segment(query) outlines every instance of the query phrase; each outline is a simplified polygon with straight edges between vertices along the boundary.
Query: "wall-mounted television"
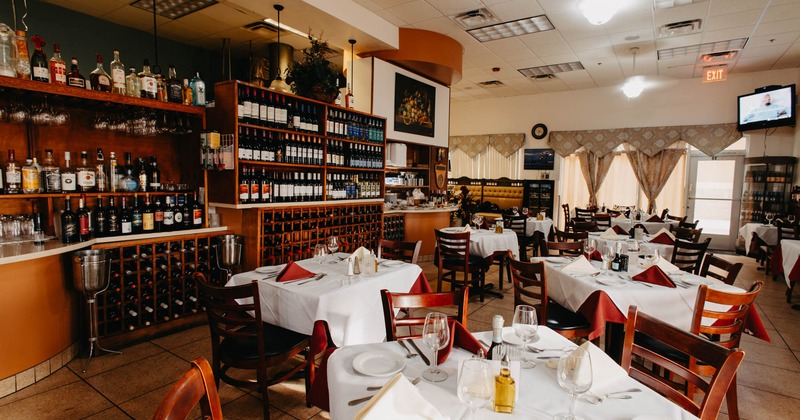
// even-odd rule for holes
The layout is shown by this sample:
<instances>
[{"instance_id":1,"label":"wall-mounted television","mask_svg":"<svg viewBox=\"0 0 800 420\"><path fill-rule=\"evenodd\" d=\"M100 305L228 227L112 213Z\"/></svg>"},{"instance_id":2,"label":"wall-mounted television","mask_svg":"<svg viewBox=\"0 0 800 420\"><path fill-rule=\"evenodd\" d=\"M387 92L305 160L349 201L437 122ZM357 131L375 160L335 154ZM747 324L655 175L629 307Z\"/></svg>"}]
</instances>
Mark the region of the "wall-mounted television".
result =
<instances>
[{"instance_id":1,"label":"wall-mounted television","mask_svg":"<svg viewBox=\"0 0 800 420\"><path fill-rule=\"evenodd\" d=\"M554 170L554 149L524 149L524 170Z\"/></svg>"},{"instance_id":2,"label":"wall-mounted television","mask_svg":"<svg viewBox=\"0 0 800 420\"><path fill-rule=\"evenodd\" d=\"M738 128L740 132L783 126L796 126L796 86L793 84L785 86L770 86L758 89L753 93L738 96Z\"/></svg>"}]
</instances>

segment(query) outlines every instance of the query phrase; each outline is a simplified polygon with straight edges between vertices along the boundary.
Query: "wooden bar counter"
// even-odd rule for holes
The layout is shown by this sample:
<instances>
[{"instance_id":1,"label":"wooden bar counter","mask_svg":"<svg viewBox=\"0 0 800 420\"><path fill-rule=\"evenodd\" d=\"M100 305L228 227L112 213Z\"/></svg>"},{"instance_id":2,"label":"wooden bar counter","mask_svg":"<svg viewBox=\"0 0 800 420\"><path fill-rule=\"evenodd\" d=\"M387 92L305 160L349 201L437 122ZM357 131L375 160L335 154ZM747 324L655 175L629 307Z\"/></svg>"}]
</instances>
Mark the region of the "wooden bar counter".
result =
<instances>
[{"instance_id":1,"label":"wooden bar counter","mask_svg":"<svg viewBox=\"0 0 800 420\"><path fill-rule=\"evenodd\" d=\"M421 240L422 244L420 253L420 257L426 260L432 260L436 246L436 242L434 230L450 226L452 212L457 211L459 207L445 207L441 208L411 208L403 210L390 210L384 211L384 216L399 215L404 215L404 241L408 241L412 242Z\"/></svg>"}]
</instances>

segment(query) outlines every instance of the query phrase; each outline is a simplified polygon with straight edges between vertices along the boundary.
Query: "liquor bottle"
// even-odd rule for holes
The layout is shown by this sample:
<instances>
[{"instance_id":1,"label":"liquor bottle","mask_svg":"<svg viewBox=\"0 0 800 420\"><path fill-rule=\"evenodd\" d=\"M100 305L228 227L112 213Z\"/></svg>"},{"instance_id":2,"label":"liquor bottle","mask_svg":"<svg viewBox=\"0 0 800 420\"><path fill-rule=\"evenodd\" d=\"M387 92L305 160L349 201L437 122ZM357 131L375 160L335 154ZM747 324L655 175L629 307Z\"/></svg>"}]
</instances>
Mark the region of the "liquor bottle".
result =
<instances>
[{"instance_id":1,"label":"liquor bottle","mask_svg":"<svg viewBox=\"0 0 800 420\"><path fill-rule=\"evenodd\" d=\"M495 354L494 350L498 346L503 344L502 333L504 321L502 315L497 314L492 317L492 330L493 332L491 345L488 351L487 357L491 360L500 360L499 356Z\"/></svg>"},{"instance_id":2,"label":"liquor bottle","mask_svg":"<svg viewBox=\"0 0 800 420\"><path fill-rule=\"evenodd\" d=\"M127 96L139 97L141 94L141 84L138 76L134 67L130 67L129 72L127 76L125 76L125 90Z\"/></svg>"},{"instance_id":3,"label":"liquor bottle","mask_svg":"<svg viewBox=\"0 0 800 420\"><path fill-rule=\"evenodd\" d=\"M174 230L174 209L171 200L171 196L165 196L165 200L163 212L163 216L162 231L167 232Z\"/></svg>"},{"instance_id":4,"label":"liquor bottle","mask_svg":"<svg viewBox=\"0 0 800 420\"><path fill-rule=\"evenodd\" d=\"M126 197L122 197L120 216L120 234L124 235L128 235L133 233L132 226L132 214L131 210L127 206Z\"/></svg>"},{"instance_id":5,"label":"liquor bottle","mask_svg":"<svg viewBox=\"0 0 800 420\"><path fill-rule=\"evenodd\" d=\"M143 63L143 67L142 71L138 73L139 82L140 86L140 97L145 98L156 99L157 93L157 89L156 80L150 69L149 60L145 59Z\"/></svg>"},{"instance_id":6,"label":"liquor bottle","mask_svg":"<svg viewBox=\"0 0 800 420\"><path fill-rule=\"evenodd\" d=\"M88 151L81 151L81 160L80 164L77 168L77 179L78 189L83 192L88 192L93 190L96 186L95 169L88 164Z\"/></svg>"},{"instance_id":7,"label":"liquor bottle","mask_svg":"<svg viewBox=\"0 0 800 420\"><path fill-rule=\"evenodd\" d=\"M173 65L169 65L168 70L168 79L166 80L167 92L167 98L169 102L176 103L182 103L183 99L181 81L177 78L177 74L176 69Z\"/></svg>"},{"instance_id":8,"label":"liquor bottle","mask_svg":"<svg viewBox=\"0 0 800 420\"><path fill-rule=\"evenodd\" d=\"M182 214L182 222L183 226L180 228L184 230L190 229L193 223L192 216L191 208L188 202L188 200L185 194L181 195L182 200L180 209Z\"/></svg>"},{"instance_id":9,"label":"liquor bottle","mask_svg":"<svg viewBox=\"0 0 800 420\"><path fill-rule=\"evenodd\" d=\"M22 30L16 30L16 58L15 56L17 77L21 79L30 80L31 78L31 72L30 61L26 36L26 32Z\"/></svg>"},{"instance_id":10,"label":"liquor bottle","mask_svg":"<svg viewBox=\"0 0 800 420\"><path fill-rule=\"evenodd\" d=\"M166 82L163 76L162 77L160 66L157 65L153 67L154 78L156 82L156 99L163 102L167 102L167 93Z\"/></svg>"},{"instance_id":11,"label":"liquor bottle","mask_svg":"<svg viewBox=\"0 0 800 420\"><path fill-rule=\"evenodd\" d=\"M249 197L250 195L250 202L255 203L261 202L260 191L261 193L261 184L259 176L255 171L255 168L250 168L250 185L249 183L250 190ZM195 202L197 196L195 192Z\"/></svg>"},{"instance_id":12,"label":"liquor bottle","mask_svg":"<svg viewBox=\"0 0 800 420\"><path fill-rule=\"evenodd\" d=\"M121 233L121 223L119 211L116 207L114 195L109 198L109 205L107 209L107 217L108 232L107 230L108 236L115 236Z\"/></svg>"},{"instance_id":13,"label":"liquor bottle","mask_svg":"<svg viewBox=\"0 0 800 420\"><path fill-rule=\"evenodd\" d=\"M195 229L199 229L203 227L204 212L203 208L198 200L198 195L197 191L194 191L193 196L193 200L191 206L192 228Z\"/></svg>"},{"instance_id":14,"label":"liquor bottle","mask_svg":"<svg viewBox=\"0 0 800 420\"><path fill-rule=\"evenodd\" d=\"M120 184L122 179L124 175L121 170L122 169L119 165L116 157L115 152L111 151L110 154L108 172L108 189L112 192L117 192L120 188Z\"/></svg>"},{"instance_id":15,"label":"liquor bottle","mask_svg":"<svg viewBox=\"0 0 800 420\"><path fill-rule=\"evenodd\" d=\"M150 201L150 197L147 192L145 195L145 203L142 209L142 229L143 233L152 233L155 229L155 212L153 207Z\"/></svg>"},{"instance_id":16,"label":"liquor bottle","mask_svg":"<svg viewBox=\"0 0 800 420\"><path fill-rule=\"evenodd\" d=\"M60 85L67 85L66 66L64 61L61 56L59 43L54 43L54 55L50 58L49 63L50 78L52 83Z\"/></svg>"},{"instance_id":17,"label":"liquor bottle","mask_svg":"<svg viewBox=\"0 0 800 420\"><path fill-rule=\"evenodd\" d=\"M46 54L42 51L45 44L44 41L38 34L30 39L35 44L35 50L31 58L31 74L32 80L49 83L51 79L48 60Z\"/></svg>"},{"instance_id":18,"label":"liquor bottle","mask_svg":"<svg viewBox=\"0 0 800 420\"><path fill-rule=\"evenodd\" d=\"M495 379L495 390L493 407L495 412L506 413L513 413L515 403L516 391L516 387L514 379L512 378L508 367L509 363L508 355L504 355L502 360L500 372Z\"/></svg>"},{"instance_id":19,"label":"liquor bottle","mask_svg":"<svg viewBox=\"0 0 800 420\"><path fill-rule=\"evenodd\" d=\"M142 233L143 227L143 219L142 210L139 204L138 198L138 194L134 194L134 202L132 207L130 211L131 217L131 225L133 234L137 234Z\"/></svg>"},{"instance_id":20,"label":"liquor bottle","mask_svg":"<svg viewBox=\"0 0 800 420\"><path fill-rule=\"evenodd\" d=\"M205 84L199 75L197 71L195 76L190 82L190 86L192 90L192 94L193 98L192 105L199 106L206 106Z\"/></svg>"},{"instance_id":21,"label":"liquor bottle","mask_svg":"<svg viewBox=\"0 0 800 420\"><path fill-rule=\"evenodd\" d=\"M193 96L193 92L188 79L184 78L183 81L182 96L183 94L183 104L186 105L192 105L194 101Z\"/></svg>"},{"instance_id":22,"label":"liquor bottle","mask_svg":"<svg viewBox=\"0 0 800 420\"><path fill-rule=\"evenodd\" d=\"M157 161L155 156L150 156L150 169L148 173L149 189L151 191L161 191L160 175L160 171L157 165Z\"/></svg>"},{"instance_id":23,"label":"liquor bottle","mask_svg":"<svg viewBox=\"0 0 800 420\"><path fill-rule=\"evenodd\" d=\"M92 224L94 232L94 237L103 237L109 235L109 230L108 209L104 208L102 196L98 196L97 201L97 205L93 213L93 220Z\"/></svg>"},{"instance_id":24,"label":"liquor bottle","mask_svg":"<svg viewBox=\"0 0 800 420\"><path fill-rule=\"evenodd\" d=\"M164 211L164 207L162 205L160 198L157 198L153 207L154 217L154 228L155 232L163 232Z\"/></svg>"},{"instance_id":25,"label":"liquor bottle","mask_svg":"<svg viewBox=\"0 0 800 420\"><path fill-rule=\"evenodd\" d=\"M76 57L72 57L71 62L71 69L67 76L67 85L70 86L85 89L86 87L86 80L80 73L78 65L78 61Z\"/></svg>"},{"instance_id":26,"label":"liquor bottle","mask_svg":"<svg viewBox=\"0 0 800 420\"><path fill-rule=\"evenodd\" d=\"M95 166L95 177L96 187L98 192L105 192L109 190L109 185L110 181L106 171L106 168L104 156L102 148L97 148L97 154Z\"/></svg>"},{"instance_id":27,"label":"liquor bottle","mask_svg":"<svg viewBox=\"0 0 800 420\"><path fill-rule=\"evenodd\" d=\"M65 202L65 209L61 216L61 238L63 243L67 244L80 242L78 221L77 216L71 209L70 197L66 195Z\"/></svg>"},{"instance_id":28,"label":"liquor bottle","mask_svg":"<svg viewBox=\"0 0 800 420\"><path fill-rule=\"evenodd\" d=\"M20 193L22 185L22 176L21 169L15 158L15 151L12 149L8 149L8 159L5 165L5 190L7 194L15 194Z\"/></svg>"},{"instance_id":29,"label":"liquor bottle","mask_svg":"<svg viewBox=\"0 0 800 420\"><path fill-rule=\"evenodd\" d=\"M111 78L110 77L103 67L102 56L101 54L97 54L97 65L95 70L90 73L90 79L91 89L100 91L110 92L112 88Z\"/></svg>"},{"instance_id":30,"label":"liquor bottle","mask_svg":"<svg viewBox=\"0 0 800 420\"><path fill-rule=\"evenodd\" d=\"M258 104L259 111L258 116L258 120L259 118L258 125L266 127L268 124L267 120L268 114L268 106L267 99L265 91L262 90L260 94L261 95L260 100Z\"/></svg>"},{"instance_id":31,"label":"liquor bottle","mask_svg":"<svg viewBox=\"0 0 800 420\"><path fill-rule=\"evenodd\" d=\"M347 93L345 96L345 107L349 109L354 109L355 101L354 95L352 94L351 85L349 82L347 88Z\"/></svg>"},{"instance_id":32,"label":"liquor bottle","mask_svg":"<svg viewBox=\"0 0 800 420\"><path fill-rule=\"evenodd\" d=\"M137 165L136 174L139 185L139 191L145 192L150 190L149 189L148 174L147 170L145 166L144 159L140 157L141 158L137 158Z\"/></svg>"},{"instance_id":33,"label":"liquor bottle","mask_svg":"<svg viewBox=\"0 0 800 420\"><path fill-rule=\"evenodd\" d=\"M71 169L70 164L70 152L64 152L65 162L65 166L61 174L61 185L62 191L67 192L72 192L76 191L77 187L77 177L76 172Z\"/></svg>"},{"instance_id":34,"label":"liquor bottle","mask_svg":"<svg viewBox=\"0 0 800 420\"><path fill-rule=\"evenodd\" d=\"M41 175L40 185L43 192L50 193L61 193L61 170L55 162L55 158L53 156L53 149L45 149L44 152L45 153L40 175Z\"/></svg>"},{"instance_id":35,"label":"liquor bottle","mask_svg":"<svg viewBox=\"0 0 800 420\"><path fill-rule=\"evenodd\" d=\"M36 160L36 158L28 158L25 165L21 168L22 184L22 192L26 194L37 194L41 192L41 169Z\"/></svg>"},{"instance_id":36,"label":"liquor bottle","mask_svg":"<svg viewBox=\"0 0 800 420\"><path fill-rule=\"evenodd\" d=\"M173 230L182 230L185 228L183 214L180 204L178 203L177 194L172 201L173 219L174 221L173 226Z\"/></svg>"},{"instance_id":37,"label":"liquor bottle","mask_svg":"<svg viewBox=\"0 0 800 420\"><path fill-rule=\"evenodd\" d=\"M82 242L91 239L90 218L90 214L88 209L85 205L85 195L82 194L79 200L79 205L78 209L76 213L78 221L79 240Z\"/></svg>"},{"instance_id":38,"label":"liquor bottle","mask_svg":"<svg viewBox=\"0 0 800 420\"><path fill-rule=\"evenodd\" d=\"M119 51L115 49L113 52L113 59L110 64L111 78L111 92L124 95L126 92L126 78L124 65L121 61Z\"/></svg>"}]
</instances>

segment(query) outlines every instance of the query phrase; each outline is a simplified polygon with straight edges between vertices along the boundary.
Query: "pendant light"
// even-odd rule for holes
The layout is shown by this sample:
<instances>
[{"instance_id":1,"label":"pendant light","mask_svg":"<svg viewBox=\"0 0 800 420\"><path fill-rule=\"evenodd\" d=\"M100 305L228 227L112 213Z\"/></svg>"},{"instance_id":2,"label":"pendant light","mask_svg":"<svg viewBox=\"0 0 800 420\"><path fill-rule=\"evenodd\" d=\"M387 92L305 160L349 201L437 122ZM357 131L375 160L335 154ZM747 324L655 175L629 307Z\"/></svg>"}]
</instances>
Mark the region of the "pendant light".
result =
<instances>
[{"instance_id":1,"label":"pendant light","mask_svg":"<svg viewBox=\"0 0 800 420\"><path fill-rule=\"evenodd\" d=\"M639 47L634 47L629 50L633 53L633 76L629 78L622 88L623 93L630 99L638 97L642 92L644 88L644 84L642 78L636 75L636 56L639 50Z\"/></svg>"},{"instance_id":2,"label":"pendant light","mask_svg":"<svg viewBox=\"0 0 800 420\"><path fill-rule=\"evenodd\" d=\"M270 83L269 89L272 90L284 93L290 93L291 89L289 85L286 84L281 76L280 65L275 79ZM285 8L281 5L275 3L274 8L277 12L278 32L278 40L277 42L280 47L281 44L280 38L281 34L281 28L280 19L281 11Z\"/></svg>"},{"instance_id":3,"label":"pendant light","mask_svg":"<svg viewBox=\"0 0 800 420\"><path fill-rule=\"evenodd\" d=\"M353 39L348 40L351 46L351 62L348 71L350 79L350 83L348 83L348 92L345 98L345 107L350 109L354 109L354 96L352 91L354 82L354 46L357 40Z\"/></svg>"},{"instance_id":4,"label":"pendant light","mask_svg":"<svg viewBox=\"0 0 800 420\"><path fill-rule=\"evenodd\" d=\"M584 0L581 6L584 17L593 25L602 25L608 22L617 12L619 5L619 0Z\"/></svg>"}]
</instances>

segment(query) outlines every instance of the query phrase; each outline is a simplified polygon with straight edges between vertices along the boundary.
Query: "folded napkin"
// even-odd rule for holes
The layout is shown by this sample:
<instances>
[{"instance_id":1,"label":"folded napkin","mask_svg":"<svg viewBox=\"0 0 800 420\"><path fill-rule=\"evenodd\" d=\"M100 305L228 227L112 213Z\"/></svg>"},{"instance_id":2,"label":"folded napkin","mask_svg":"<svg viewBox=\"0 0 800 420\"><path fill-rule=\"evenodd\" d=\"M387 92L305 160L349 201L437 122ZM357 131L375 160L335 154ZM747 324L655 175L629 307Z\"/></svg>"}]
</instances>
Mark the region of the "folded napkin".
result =
<instances>
[{"instance_id":1,"label":"folded napkin","mask_svg":"<svg viewBox=\"0 0 800 420\"><path fill-rule=\"evenodd\" d=\"M377 419L446 419L427 399L423 397L418 388L412 384L402 373L398 373L353 417L358 420Z\"/></svg>"},{"instance_id":2,"label":"folded napkin","mask_svg":"<svg viewBox=\"0 0 800 420\"><path fill-rule=\"evenodd\" d=\"M616 234L623 235L629 235L629 232L620 226L616 225L609 229L613 229Z\"/></svg>"},{"instance_id":3,"label":"folded napkin","mask_svg":"<svg viewBox=\"0 0 800 420\"><path fill-rule=\"evenodd\" d=\"M669 232L664 229L661 230L647 242L668 245L674 245L674 236Z\"/></svg>"},{"instance_id":4,"label":"folded napkin","mask_svg":"<svg viewBox=\"0 0 800 420\"><path fill-rule=\"evenodd\" d=\"M602 255L599 250L594 249L590 256L586 256L586 254L584 254L591 262L591 260L598 261L602 261Z\"/></svg>"},{"instance_id":5,"label":"folded napkin","mask_svg":"<svg viewBox=\"0 0 800 420\"><path fill-rule=\"evenodd\" d=\"M664 233L665 234L672 240L674 241L675 240L675 236L674 235L669 229L665 228L661 228L656 234L657 235Z\"/></svg>"},{"instance_id":6,"label":"folded napkin","mask_svg":"<svg viewBox=\"0 0 800 420\"><path fill-rule=\"evenodd\" d=\"M600 236L600 238L606 239L610 239L612 240L617 239L618 234L616 230L612 227L613 228L609 228L603 232Z\"/></svg>"},{"instance_id":7,"label":"folded napkin","mask_svg":"<svg viewBox=\"0 0 800 420\"><path fill-rule=\"evenodd\" d=\"M593 274L599 271L585 258L576 258L571 262L562 267L562 271L583 274Z\"/></svg>"},{"instance_id":8,"label":"folded napkin","mask_svg":"<svg viewBox=\"0 0 800 420\"><path fill-rule=\"evenodd\" d=\"M461 231L463 233L467 232L474 233L477 231L469 225L465 225Z\"/></svg>"},{"instance_id":9,"label":"folded napkin","mask_svg":"<svg viewBox=\"0 0 800 420\"><path fill-rule=\"evenodd\" d=\"M454 345L457 347L464 349L476 355L481 350L483 350L485 355L489 349L484 348L466 328L458 321L451 320L450 324L451 328L450 340L447 346L443 349L439 350L437 358L439 364L445 363Z\"/></svg>"},{"instance_id":10,"label":"folded napkin","mask_svg":"<svg viewBox=\"0 0 800 420\"><path fill-rule=\"evenodd\" d=\"M619 221L627 221L629 220L625 215L621 213L616 218L615 216L614 220Z\"/></svg>"},{"instance_id":11,"label":"folded napkin","mask_svg":"<svg viewBox=\"0 0 800 420\"><path fill-rule=\"evenodd\" d=\"M288 263L278 275L276 278L276 282L282 282L302 279L314 277L316 274L305 269L301 267L297 264L290 260Z\"/></svg>"},{"instance_id":12,"label":"folded napkin","mask_svg":"<svg viewBox=\"0 0 800 420\"><path fill-rule=\"evenodd\" d=\"M652 216L651 216L644 221L648 222L660 222L664 221L657 215L654 215Z\"/></svg>"},{"instance_id":13,"label":"folded napkin","mask_svg":"<svg viewBox=\"0 0 800 420\"><path fill-rule=\"evenodd\" d=\"M367 256L371 254L370 250L369 250L362 246L355 250L351 255L353 257L358 257L362 259L362 260Z\"/></svg>"},{"instance_id":14,"label":"folded napkin","mask_svg":"<svg viewBox=\"0 0 800 420\"><path fill-rule=\"evenodd\" d=\"M573 352L574 355L581 355L581 353L588 352L591 362L592 385L589 392L602 392L604 385L614 381L619 378L627 376L624 370L610 357L602 350L590 342L588 340ZM578 376L586 373L578 372Z\"/></svg>"},{"instance_id":15,"label":"folded napkin","mask_svg":"<svg viewBox=\"0 0 800 420\"><path fill-rule=\"evenodd\" d=\"M631 277L632 280L644 282L666 287L674 288L676 287L674 283L659 266L651 266L651 267L642 272L641 273Z\"/></svg>"},{"instance_id":16,"label":"folded napkin","mask_svg":"<svg viewBox=\"0 0 800 420\"><path fill-rule=\"evenodd\" d=\"M659 260L656 265L662 270L666 273L671 273L680 272L681 270L670 262L663 258L659 258Z\"/></svg>"}]
</instances>

